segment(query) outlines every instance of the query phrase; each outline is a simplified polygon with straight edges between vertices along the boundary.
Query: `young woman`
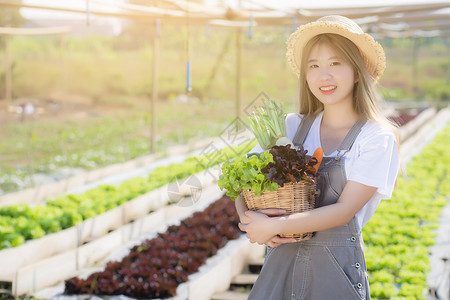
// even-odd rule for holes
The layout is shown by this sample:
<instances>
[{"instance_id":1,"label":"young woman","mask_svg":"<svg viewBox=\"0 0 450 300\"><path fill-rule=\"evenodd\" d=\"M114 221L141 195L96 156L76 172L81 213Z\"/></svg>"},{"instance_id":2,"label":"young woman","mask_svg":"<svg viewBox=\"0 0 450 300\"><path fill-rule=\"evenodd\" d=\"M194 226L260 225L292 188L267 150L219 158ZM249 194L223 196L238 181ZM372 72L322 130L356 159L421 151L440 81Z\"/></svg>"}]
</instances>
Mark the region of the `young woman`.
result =
<instances>
[{"instance_id":1,"label":"young woman","mask_svg":"<svg viewBox=\"0 0 450 300\"><path fill-rule=\"evenodd\" d=\"M381 199L389 199L392 193L399 167L398 146L395 129L381 113L374 89L374 85L385 69L385 56L382 47L353 21L341 16L328 16L300 27L288 39L287 57L290 65L300 79L300 114L288 114L286 121L287 134L297 147L301 145L310 153L320 146L324 151L324 157L318 173L318 186L320 193L315 210L285 216L281 210L248 211L242 198L237 198L236 205L240 218L240 228L245 231L251 242L268 245L268 249L264 265L248 299L371 299L363 250L362 229L374 213ZM316 232L310 240L299 242L289 238L280 238L277 234L290 234ZM261 148L257 145L251 152L262 152Z\"/></svg>"}]
</instances>

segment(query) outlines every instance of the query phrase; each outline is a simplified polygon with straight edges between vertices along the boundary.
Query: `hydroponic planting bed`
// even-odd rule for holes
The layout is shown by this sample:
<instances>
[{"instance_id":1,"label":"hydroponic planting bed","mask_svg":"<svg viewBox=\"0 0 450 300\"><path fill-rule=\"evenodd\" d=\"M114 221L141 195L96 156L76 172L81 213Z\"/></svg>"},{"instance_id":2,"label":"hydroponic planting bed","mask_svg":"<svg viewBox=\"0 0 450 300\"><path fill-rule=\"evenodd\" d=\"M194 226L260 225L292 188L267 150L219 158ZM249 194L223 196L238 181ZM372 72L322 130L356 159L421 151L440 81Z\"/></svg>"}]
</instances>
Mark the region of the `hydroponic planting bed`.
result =
<instances>
[{"instance_id":1,"label":"hydroponic planting bed","mask_svg":"<svg viewBox=\"0 0 450 300\"><path fill-rule=\"evenodd\" d=\"M165 233L161 233L156 237L132 248L129 254L120 261L109 262L104 271L92 273L87 279L71 278L65 282L65 294L124 295L135 298L164 298L176 295L176 289L179 284L188 280L188 275L198 271L199 267L205 263L207 259L212 256L230 240L240 237L240 232L237 226L238 220L233 201L227 197L223 197L201 212L197 212L177 225L170 226Z\"/></svg>"},{"instance_id":2,"label":"hydroponic planting bed","mask_svg":"<svg viewBox=\"0 0 450 300\"><path fill-rule=\"evenodd\" d=\"M405 111L401 111L394 115L390 116L389 115L389 119L395 123L400 127L403 126L418 116L421 112L420 110L409 110Z\"/></svg>"},{"instance_id":3,"label":"hydroponic planting bed","mask_svg":"<svg viewBox=\"0 0 450 300\"><path fill-rule=\"evenodd\" d=\"M214 198L209 207L205 209L205 201L197 203L198 211L187 218L168 227L160 227L158 235L150 234L149 238L134 242L129 246L119 249L109 257L105 268L92 270L86 269L79 272L79 277L69 279L64 286L58 285L35 293L37 298L72 299L89 298L85 291L79 290L82 286L92 294L95 285L103 278L104 287L109 290L100 296L119 300L123 296L113 296L119 293L134 293L136 298L140 298L136 293L141 292L147 295L142 297L149 298L150 293L164 293L177 294L173 299L186 299L209 300L212 295L227 288L232 278L241 272L247 262L263 255L264 247L259 245L250 244L245 236L241 234L236 225L237 219L233 202L227 197L223 197L218 200ZM110 282L112 272L118 272L123 274L132 275L133 284L129 288L121 283ZM76 294L70 295L62 293L68 287ZM148 284L153 281L163 281L168 285ZM111 293L111 286L123 288ZM149 279L149 274L156 275L157 280ZM112 276L113 280L120 276ZM109 268L114 266L113 271Z\"/></svg>"},{"instance_id":4,"label":"hydroponic planting bed","mask_svg":"<svg viewBox=\"0 0 450 300\"><path fill-rule=\"evenodd\" d=\"M166 167L161 167L150 173L147 178L143 177L134 178L117 185L103 185L81 194L71 194L48 200L43 204L32 206L25 204L12 205L0 208L0 224L3 228L0 232L0 249L16 247L22 244L27 240L37 239L47 234L71 227L85 220L112 209L164 185L200 172L235 156L240 153L244 153L250 149L253 143L247 143L239 147L227 148L217 152L213 158L205 156L187 158L183 163L173 164Z\"/></svg>"},{"instance_id":5,"label":"hydroponic planting bed","mask_svg":"<svg viewBox=\"0 0 450 300\"><path fill-rule=\"evenodd\" d=\"M167 204L170 200L170 188L167 184L184 177L195 174L196 184L195 188L202 188L215 183L214 173L217 168L217 164L243 151L247 151L252 143L233 148L227 148L216 153L213 159L206 156L189 158L184 162L157 169L146 178L136 178L128 180L117 186L109 185L102 185L83 194L71 194L47 201L47 203L34 206L23 204L4 207L0 208L0 248L8 248L0 251L0 260L6 262L7 266L0 269L0 280L8 281L17 280L16 272L22 267L62 252L71 250L95 239L120 226L145 215L150 211ZM188 194L192 192L189 186L184 186L189 190L176 190L171 192ZM205 170L205 167L213 167ZM52 247L47 246L52 243Z\"/></svg>"},{"instance_id":6,"label":"hydroponic planting bed","mask_svg":"<svg viewBox=\"0 0 450 300\"><path fill-rule=\"evenodd\" d=\"M222 149L228 146L220 137L210 138L196 142L165 149L164 153L158 153L142 156L132 160L121 163L109 165L105 167L83 172L81 174L69 177L52 183L40 185L36 187L18 191L2 195L0 194L0 207L22 203L37 204L43 202L47 199L53 198L63 194L72 193L79 193L79 190L85 190L94 188L98 183L103 181L107 184L115 184L123 178L129 178L133 177L144 176L159 166L164 166L182 161L189 157L203 152L212 144L218 149ZM246 140L253 139L249 135Z\"/></svg>"},{"instance_id":7,"label":"hydroponic planting bed","mask_svg":"<svg viewBox=\"0 0 450 300\"><path fill-rule=\"evenodd\" d=\"M448 205L450 194L450 181L447 176L450 172L450 125L447 125L423 151L409 162L407 170L407 176L398 178L398 185L390 201L382 201L374 216L364 228L363 232L367 264L371 286L371 294L374 299L391 299L395 298L408 299L421 299L424 295L427 274L430 268L429 263L429 246L433 245L435 234L433 230L438 226L438 220L443 206Z\"/></svg>"},{"instance_id":8,"label":"hydroponic planting bed","mask_svg":"<svg viewBox=\"0 0 450 300\"><path fill-rule=\"evenodd\" d=\"M63 253L70 252L93 243L98 239L104 236L109 232L120 228L131 221L135 222L148 215L153 217L151 221L140 221L141 227L139 230L135 228L132 232L122 238L123 241L134 237L143 230L148 230L166 220L170 211L169 207L170 199L168 193L168 186L166 185L151 192L126 202L119 206L100 214L87 219L76 225L60 231L46 235L38 239L31 240L20 246L0 251L0 258L3 266L0 270L0 280L13 281L17 281L21 278L16 275L20 274L22 269L37 263L42 263L47 258ZM206 176L203 181L200 173L196 177L200 179L201 188L206 188L209 186L214 186L214 181L210 180ZM83 251L77 251L76 256L77 258ZM99 253L95 257L100 258ZM81 266L80 261L76 265ZM168 208L163 210L160 208Z\"/></svg>"},{"instance_id":9,"label":"hydroponic planting bed","mask_svg":"<svg viewBox=\"0 0 450 300\"><path fill-rule=\"evenodd\" d=\"M176 222L190 215L195 211L204 209L206 205L217 199L217 194L221 191L215 186L211 186L203 190L195 205L189 206L170 205L161 207L157 210L96 239L71 250L46 258L20 268L16 272L12 284L12 291L14 295L22 295L28 293L34 293L42 289L56 284L89 266L98 265L99 261L104 260L108 255L146 235L165 230L165 224Z\"/></svg>"}]
</instances>

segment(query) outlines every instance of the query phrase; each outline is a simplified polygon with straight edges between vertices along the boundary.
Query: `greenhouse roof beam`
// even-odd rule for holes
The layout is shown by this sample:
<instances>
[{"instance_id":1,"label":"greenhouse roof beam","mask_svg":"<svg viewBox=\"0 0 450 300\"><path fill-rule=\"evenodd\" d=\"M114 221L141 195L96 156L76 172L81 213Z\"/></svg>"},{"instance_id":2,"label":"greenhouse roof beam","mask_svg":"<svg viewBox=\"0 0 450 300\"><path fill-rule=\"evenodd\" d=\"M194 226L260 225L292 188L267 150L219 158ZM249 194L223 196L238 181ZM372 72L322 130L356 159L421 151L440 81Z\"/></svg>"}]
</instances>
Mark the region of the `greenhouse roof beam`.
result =
<instances>
[{"instance_id":1,"label":"greenhouse roof beam","mask_svg":"<svg viewBox=\"0 0 450 300\"><path fill-rule=\"evenodd\" d=\"M65 26L63 27L39 28L18 28L4 27L0 27L0 35L7 35L11 36L18 35L55 35L68 33L72 30L71 27Z\"/></svg>"}]
</instances>

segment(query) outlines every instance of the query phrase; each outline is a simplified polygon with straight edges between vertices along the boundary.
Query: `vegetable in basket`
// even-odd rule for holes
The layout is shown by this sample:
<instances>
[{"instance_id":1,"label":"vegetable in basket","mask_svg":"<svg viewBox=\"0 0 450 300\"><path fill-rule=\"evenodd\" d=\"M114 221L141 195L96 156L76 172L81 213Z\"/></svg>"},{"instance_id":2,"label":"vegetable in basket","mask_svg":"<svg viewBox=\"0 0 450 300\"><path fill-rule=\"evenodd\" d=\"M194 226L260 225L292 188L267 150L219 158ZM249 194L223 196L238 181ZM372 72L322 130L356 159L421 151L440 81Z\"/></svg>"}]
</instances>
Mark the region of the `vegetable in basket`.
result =
<instances>
[{"instance_id":1,"label":"vegetable in basket","mask_svg":"<svg viewBox=\"0 0 450 300\"><path fill-rule=\"evenodd\" d=\"M225 162L222 166L222 173L219 178L218 183L221 190L226 189L229 197L234 200L240 195L243 190L248 190L252 189L258 195L265 191L265 190L274 191L278 189L278 184L271 181L267 178L267 174L263 173L261 169L267 166L268 163L273 162L273 155L267 152L264 152L258 155L240 156L236 158L231 162Z\"/></svg>"},{"instance_id":2,"label":"vegetable in basket","mask_svg":"<svg viewBox=\"0 0 450 300\"><path fill-rule=\"evenodd\" d=\"M227 195L234 200L245 190L251 190L256 195L260 195L265 191L276 191L279 187L283 187L285 183L295 183L304 180L310 182L315 182L315 175L322 159L323 152L321 148L317 149L311 159L306 156L307 151L300 146L300 150L296 150L292 142L286 135L286 130L285 123L286 115L283 111L282 105L279 106L273 99L265 100L266 108L259 107L249 119L249 123L257 140L265 152L261 153L251 153L246 156L237 157L231 162L225 162L222 167L222 172L218 182L219 188L227 190Z\"/></svg>"},{"instance_id":3,"label":"vegetable in basket","mask_svg":"<svg viewBox=\"0 0 450 300\"><path fill-rule=\"evenodd\" d=\"M316 198L318 194L316 190L316 176L324 151L319 147L311 158L306 155L307 151L300 145L298 151L294 146L291 140L286 137L286 127L285 123L286 115L273 99L266 102L268 108L258 108L249 119L254 134L264 152L260 154L251 153L246 156L238 157L231 162L224 163L218 183L219 187L227 190L227 195L234 200L242 194L243 200L247 209L252 210L258 210L272 208L282 209L288 214L307 211L314 209ZM280 234L281 237L290 237L298 241L308 240L313 236L312 232L293 234Z\"/></svg>"},{"instance_id":4,"label":"vegetable in basket","mask_svg":"<svg viewBox=\"0 0 450 300\"><path fill-rule=\"evenodd\" d=\"M302 148L299 150L291 149L289 145L284 146L273 146L268 152L264 152L258 155L241 156L236 158L231 162L225 162L222 167L222 173L219 178L218 183L221 190L226 189L229 197L234 200L245 190L252 190L255 195L260 195L266 191L276 191L279 187L283 187L285 183L304 181L314 182L316 173L322 157L317 155L317 153L322 153L321 149L315 153L316 157L308 158L306 155L307 151Z\"/></svg>"},{"instance_id":5,"label":"vegetable in basket","mask_svg":"<svg viewBox=\"0 0 450 300\"><path fill-rule=\"evenodd\" d=\"M311 160L316 160L315 164L312 166L312 170L314 173L315 174L317 173L322 161L323 157L323 149L320 147L316 149L312 157L311 156Z\"/></svg>"},{"instance_id":6,"label":"vegetable in basket","mask_svg":"<svg viewBox=\"0 0 450 300\"><path fill-rule=\"evenodd\" d=\"M249 121L248 123L252 130L259 144L263 150L267 150L276 145L284 146L289 144L291 148L295 148L292 142L286 135L286 129L285 124L286 114L284 113L282 104L278 105L276 101L272 99L264 101L265 107L260 107L249 117Z\"/></svg>"},{"instance_id":7,"label":"vegetable in basket","mask_svg":"<svg viewBox=\"0 0 450 300\"><path fill-rule=\"evenodd\" d=\"M314 155L309 159L306 155L307 151L302 148L298 151L287 146L274 146L268 151L257 155L253 154L246 156L240 156L236 158L231 162L225 162L222 166L222 173L219 178L218 182L219 188L227 190L227 194L231 199L235 200L243 190L252 190L256 195L260 195L265 191L276 191L279 187L283 187L285 183L293 183L305 180L310 182L315 181L315 175L321 160L323 151L320 147L316 150Z\"/></svg>"},{"instance_id":8,"label":"vegetable in basket","mask_svg":"<svg viewBox=\"0 0 450 300\"><path fill-rule=\"evenodd\" d=\"M273 162L269 162L261 171L267 174L267 176L270 181L275 182L282 188L286 183L296 183L302 181L315 182L316 178L316 172L315 168L318 164L318 159L313 157L309 158L306 155L307 151L300 147L300 150L292 149L288 145L284 146L273 146L269 151L273 158Z\"/></svg>"}]
</instances>

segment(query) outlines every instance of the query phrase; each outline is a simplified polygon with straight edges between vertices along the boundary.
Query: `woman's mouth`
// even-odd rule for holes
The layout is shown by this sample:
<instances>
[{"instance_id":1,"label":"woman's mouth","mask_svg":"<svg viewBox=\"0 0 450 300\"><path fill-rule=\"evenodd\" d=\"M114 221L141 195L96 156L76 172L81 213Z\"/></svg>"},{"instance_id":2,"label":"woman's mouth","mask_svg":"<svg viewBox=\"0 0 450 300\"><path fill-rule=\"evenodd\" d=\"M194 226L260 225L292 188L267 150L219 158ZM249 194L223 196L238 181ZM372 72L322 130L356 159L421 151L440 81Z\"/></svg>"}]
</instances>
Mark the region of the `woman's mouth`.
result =
<instances>
[{"instance_id":1,"label":"woman's mouth","mask_svg":"<svg viewBox=\"0 0 450 300\"><path fill-rule=\"evenodd\" d=\"M324 94L330 94L334 92L336 90L337 86L333 85L328 85L330 86L323 86L318 89Z\"/></svg>"}]
</instances>

